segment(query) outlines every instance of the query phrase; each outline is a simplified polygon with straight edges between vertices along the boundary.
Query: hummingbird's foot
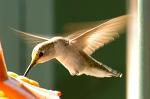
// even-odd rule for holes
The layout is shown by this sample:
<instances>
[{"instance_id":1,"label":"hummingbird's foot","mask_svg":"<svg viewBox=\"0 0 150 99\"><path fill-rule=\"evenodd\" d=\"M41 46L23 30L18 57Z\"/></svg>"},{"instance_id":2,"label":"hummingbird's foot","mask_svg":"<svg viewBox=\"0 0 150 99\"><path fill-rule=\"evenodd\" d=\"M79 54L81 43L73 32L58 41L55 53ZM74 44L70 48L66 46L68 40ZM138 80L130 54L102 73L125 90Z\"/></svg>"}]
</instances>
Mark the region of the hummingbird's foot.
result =
<instances>
[{"instance_id":1,"label":"hummingbird's foot","mask_svg":"<svg viewBox=\"0 0 150 99\"><path fill-rule=\"evenodd\" d=\"M70 73L72 76L79 75L79 71L73 71L75 72L70 72Z\"/></svg>"}]
</instances>

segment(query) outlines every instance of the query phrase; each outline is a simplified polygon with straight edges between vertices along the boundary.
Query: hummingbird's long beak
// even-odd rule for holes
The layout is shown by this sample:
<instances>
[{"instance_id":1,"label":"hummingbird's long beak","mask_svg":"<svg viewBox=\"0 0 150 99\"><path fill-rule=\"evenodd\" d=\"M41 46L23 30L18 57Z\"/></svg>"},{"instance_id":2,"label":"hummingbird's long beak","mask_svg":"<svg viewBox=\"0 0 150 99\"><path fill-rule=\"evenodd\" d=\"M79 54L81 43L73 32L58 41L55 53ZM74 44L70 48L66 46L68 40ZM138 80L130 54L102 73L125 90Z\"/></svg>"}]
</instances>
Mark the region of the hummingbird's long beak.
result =
<instances>
[{"instance_id":1,"label":"hummingbird's long beak","mask_svg":"<svg viewBox=\"0 0 150 99\"><path fill-rule=\"evenodd\" d=\"M31 62L25 72L23 76L27 76L27 75L31 69L36 63L36 61L31 61Z\"/></svg>"}]
</instances>

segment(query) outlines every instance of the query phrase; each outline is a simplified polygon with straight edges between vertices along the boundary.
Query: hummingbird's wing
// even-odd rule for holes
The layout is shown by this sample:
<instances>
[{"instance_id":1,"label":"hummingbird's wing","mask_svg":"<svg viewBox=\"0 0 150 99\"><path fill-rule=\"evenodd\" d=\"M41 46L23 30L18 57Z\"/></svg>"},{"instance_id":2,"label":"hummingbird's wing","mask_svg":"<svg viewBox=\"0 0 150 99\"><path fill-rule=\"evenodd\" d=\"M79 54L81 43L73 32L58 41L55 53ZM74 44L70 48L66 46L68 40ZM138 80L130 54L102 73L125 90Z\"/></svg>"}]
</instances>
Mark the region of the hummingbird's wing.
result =
<instances>
[{"instance_id":1,"label":"hummingbird's wing","mask_svg":"<svg viewBox=\"0 0 150 99\"><path fill-rule=\"evenodd\" d=\"M17 36L18 35L27 41L34 43L32 42L36 43L43 42L49 40L49 38L44 37L35 35L25 32L12 28L11 29L16 32L17 32Z\"/></svg>"},{"instance_id":2,"label":"hummingbird's wing","mask_svg":"<svg viewBox=\"0 0 150 99\"><path fill-rule=\"evenodd\" d=\"M121 17L114 18L105 22L94 27L87 30L84 30L84 29L76 33L74 33L68 36L69 40L70 38L72 42L73 41L74 45L75 44L86 53L89 55L93 53L95 50L104 46L104 44L106 44L112 41L117 37L118 37L120 32L125 26L127 22L127 16L125 15L123 16L119 16Z\"/></svg>"},{"instance_id":3,"label":"hummingbird's wing","mask_svg":"<svg viewBox=\"0 0 150 99\"><path fill-rule=\"evenodd\" d=\"M88 21L84 22L76 22L68 23L63 27L64 31L66 31L68 33L73 33L77 34L77 32L84 31L85 31L94 27L107 21L109 20L107 19L108 20L94 21L90 21L86 22ZM72 34L67 36L70 38L75 38L71 36L73 36L73 34Z\"/></svg>"}]
</instances>

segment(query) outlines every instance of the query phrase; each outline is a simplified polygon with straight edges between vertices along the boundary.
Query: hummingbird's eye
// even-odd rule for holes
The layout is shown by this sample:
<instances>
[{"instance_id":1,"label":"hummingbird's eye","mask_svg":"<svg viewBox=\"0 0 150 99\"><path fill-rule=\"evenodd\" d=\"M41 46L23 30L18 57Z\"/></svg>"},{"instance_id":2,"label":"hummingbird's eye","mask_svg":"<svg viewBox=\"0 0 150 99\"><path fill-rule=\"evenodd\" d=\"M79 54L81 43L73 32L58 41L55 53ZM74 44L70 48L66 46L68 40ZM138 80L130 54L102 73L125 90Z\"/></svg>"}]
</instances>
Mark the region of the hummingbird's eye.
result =
<instances>
[{"instance_id":1,"label":"hummingbird's eye","mask_svg":"<svg viewBox=\"0 0 150 99\"><path fill-rule=\"evenodd\" d=\"M41 51L39 54L39 57L42 57L44 54L45 53Z\"/></svg>"}]
</instances>

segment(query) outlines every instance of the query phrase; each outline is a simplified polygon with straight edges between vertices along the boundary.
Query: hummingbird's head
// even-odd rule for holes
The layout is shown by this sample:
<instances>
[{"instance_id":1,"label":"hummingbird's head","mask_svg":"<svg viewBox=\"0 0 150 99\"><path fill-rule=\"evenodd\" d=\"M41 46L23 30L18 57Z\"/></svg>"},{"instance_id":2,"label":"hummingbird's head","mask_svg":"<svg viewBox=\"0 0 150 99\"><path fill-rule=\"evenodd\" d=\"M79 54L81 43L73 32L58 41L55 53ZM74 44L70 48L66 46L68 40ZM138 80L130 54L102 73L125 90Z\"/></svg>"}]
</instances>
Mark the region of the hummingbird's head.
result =
<instances>
[{"instance_id":1,"label":"hummingbird's head","mask_svg":"<svg viewBox=\"0 0 150 99\"><path fill-rule=\"evenodd\" d=\"M26 76L30 69L35 65L41 63L43 63L54 58L55 58L55 53L54 42L52 41L47 41L40 43L34 47L33 51L32 52L32 57L31 55L32 59L31 62L26 71L24 75L25 76Z\"/></svg>"},{"instance_id":2,"label":"hummingbird's head","mask_svg":"<svg viewBox=\"0 0 150 99\"><path fill-rule=\"evenodd\" d=\"M50 41L45 41L47 42L43 42L35 46L32 52L32 57L31 55L32 58L32 62L33 60L36 64L40 63L43 63L54 58L55 56L55 54L54 43Z\"/></svg>"}]
</instances>

